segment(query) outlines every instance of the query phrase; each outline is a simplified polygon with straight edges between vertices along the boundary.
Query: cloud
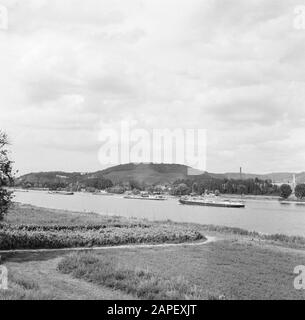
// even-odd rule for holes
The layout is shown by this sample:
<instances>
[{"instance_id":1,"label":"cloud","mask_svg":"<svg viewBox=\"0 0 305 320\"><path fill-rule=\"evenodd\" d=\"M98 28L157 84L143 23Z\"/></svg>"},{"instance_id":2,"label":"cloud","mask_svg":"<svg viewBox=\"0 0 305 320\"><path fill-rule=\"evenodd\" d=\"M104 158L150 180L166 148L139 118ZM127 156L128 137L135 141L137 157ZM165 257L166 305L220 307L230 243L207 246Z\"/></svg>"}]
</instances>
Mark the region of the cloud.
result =
<instances>
[{"instance_id":1,"label":"cloud","mask_svg":"<svg viewBox=\"0 0 305 320\"><path fill-rule=\"evenodd\" d=\"M88 171L100 168L97 157L98 149L98 135L102 123L112 127L127 119L136 121L139 128L208 128L208 171L232 171L244 164L250 171L303 170L304 157L302 137L305 120L304 95L304 31L293 29L294 7L300 3L293 0L248 0L206 0L153 0L89 0L85 2L80 0L3 0L9 11L9 30L0 33L0 86L5 89L0 91L0 127L8 131L13 141L13 156L22 172L45 169L80 170ZM36 155L44 153L43 163Z\"/></svg>"}]
</instances>

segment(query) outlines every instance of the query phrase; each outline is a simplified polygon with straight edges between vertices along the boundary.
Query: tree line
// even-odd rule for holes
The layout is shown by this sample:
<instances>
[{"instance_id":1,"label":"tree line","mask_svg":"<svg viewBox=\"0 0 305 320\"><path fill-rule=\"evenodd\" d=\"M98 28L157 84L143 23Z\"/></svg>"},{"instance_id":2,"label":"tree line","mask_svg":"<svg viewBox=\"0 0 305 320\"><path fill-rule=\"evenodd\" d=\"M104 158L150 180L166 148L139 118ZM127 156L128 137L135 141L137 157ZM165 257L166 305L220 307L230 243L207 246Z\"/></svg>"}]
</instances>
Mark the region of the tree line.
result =
<instances>
[{"instance_id":1,"label":"tree line","mask_svg":"<svg viewBox=\"0 0 305 320\"><path fill-rule=\"evenodd\" d=\"M293 191L290 185L286 184L282 184L280 188L280 196L285 199L289 198L291 195ZM298 184L295 188L295 194L296 198L300 199L301 200L305 198L305 184Z\"/></svg>"},{"instance_id":2,"label":"tree line","mask_svg":"<svg viewBox=\"0 0 305 320\"><path fill-rule=\"evenodd\" d=\"M35 182L23 181L19 183L15 183L15 186L21 187L25 189L38 188L43 188L51 190L55 190L68 189L74 191L79 191L82 189L91 189L104 190L113 186L112 180L101 177L98 178L91 178L78 182L72 182L68 180L64 180L59 178L48 181L40 182L39 181Z\"/></svg>"},{"instance_id":3,"label":"tree line","mask_svg":"<svg viewBox=\"0 0 305 320\"><path fill-rule=\"evenodd\" d=\"M293 192L291 186L287 184L283 184L280 186L273 184L271 180L262 180L258 178L244 180L205 178L204 179L200 178L178 180L172 184L171 194L179 196L183 195L196 194L202 195L206 192L213 192L217 194L229 194L252 195L262 195L279 196L285 199L289 198ZM295 189L295 197L301 200L305 198L305 184L298 184Z\"/></svg>"},{"instance_id":4,"label":"tree line","mask_svg":"<svg viewBox=\"0 0 305 320\"><path fill-rule=\"evenodd\" d=\"M191 179L181 179L174 182L173 184L171 193L174 195L185 195L193 193L196 194L202 194L206 192L206 191L210 192L226 194L263 195L280 195L280 190L278 186L273 184L271 180L262 180L257 178L253 179L240 180L232 179L222 179L210 177L203 177L198 176Z\"/></svg>"}]
</instances>

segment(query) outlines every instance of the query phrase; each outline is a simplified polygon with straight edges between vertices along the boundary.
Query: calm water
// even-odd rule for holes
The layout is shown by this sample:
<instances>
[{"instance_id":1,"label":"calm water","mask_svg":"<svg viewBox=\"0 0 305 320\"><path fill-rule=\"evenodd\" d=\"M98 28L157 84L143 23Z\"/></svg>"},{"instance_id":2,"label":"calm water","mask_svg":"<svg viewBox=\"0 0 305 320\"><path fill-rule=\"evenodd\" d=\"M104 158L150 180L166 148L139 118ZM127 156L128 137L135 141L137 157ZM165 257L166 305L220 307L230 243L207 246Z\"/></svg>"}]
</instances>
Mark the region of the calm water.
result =
<instances>
[{"instance_id":1,"label":"calm water","mask_svg":"<svg viewBox=\"0 0 305 320\"><path fill-rule=\"evenodd\" d=\"M169 219L178 222L192 222L204 224L212 224L243 228L249 230L253 230L266 233L282 233L290 235L300 235L305 236L305 206L299 206L294 204L288 205L282 205L276 201L246 201L246 209L240 209L184 206L179 204L177 199L170 199L167 201L154 201L132 200L123 199L121 196L99 196L82 193L78 193L72 196L55 195L40 191L32 191L27 193L20 192L16 192L15 201L27 204L49 208L70 210L77 211L87 211L110 215L116 215L128 217L137 217L146 218L152 220L164 220Z\"/></svg>"}]
</instances>

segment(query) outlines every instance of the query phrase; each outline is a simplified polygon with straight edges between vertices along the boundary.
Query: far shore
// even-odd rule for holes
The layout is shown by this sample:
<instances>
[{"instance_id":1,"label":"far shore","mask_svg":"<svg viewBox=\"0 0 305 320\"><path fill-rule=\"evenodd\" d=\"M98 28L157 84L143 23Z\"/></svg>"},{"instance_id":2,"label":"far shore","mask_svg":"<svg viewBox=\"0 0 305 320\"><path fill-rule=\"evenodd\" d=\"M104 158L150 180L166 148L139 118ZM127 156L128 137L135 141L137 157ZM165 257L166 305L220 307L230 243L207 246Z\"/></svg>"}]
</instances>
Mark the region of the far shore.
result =
<instances>
[{"instance_id":1,"label":"far shore","mask_svg":"<svg viewBox=\"0 0 305 320\"><path fill-rule=\"evenodd\" d=\"M241 195L231 194L227 194L222 196L233 199L239 199L244 200L242 199L249 200L257 200L276 201L280 201L283 203L287 203L287 204L291 203L300 204L305 204L305 199L290 198L286 199L279 196L265 195Z\"/></svg>"},{"instance_id":2,"label":"far shore","mask_svg":"<svg viewBox=\"0 0 305 320\"><path fill-rule=\"evenodd\" d=\"M236 199L257 200L268 200L277 201L283 199L279 196L271 195L250 195L230 194L220 194L221 197ZM31 188L29 189L15 188L10 189L14 192L20 192L41 191L49 191L49 189L41 188ZM182 196L176 195L164 194L166 197L176 199L181 197ZM83 191L78 191L81 193L86 193L91 194L95 192ZM107 195L125 195L123 194L116 194L110 193Z\"/></svg>"},{"instance_id":3,"label":"far shore","mask_svg":"<svg viewBox=\"0 0 305 320\"><path fill-rule=\"evenodd\" d=\"M228 198L232 198L236 199L236 198L240 199L253 200L265 200L278 201L282 198L280 196L268 195L248 195L230 194L225 194L221 196L223 196Z\"/></svg>"}]
</instances>

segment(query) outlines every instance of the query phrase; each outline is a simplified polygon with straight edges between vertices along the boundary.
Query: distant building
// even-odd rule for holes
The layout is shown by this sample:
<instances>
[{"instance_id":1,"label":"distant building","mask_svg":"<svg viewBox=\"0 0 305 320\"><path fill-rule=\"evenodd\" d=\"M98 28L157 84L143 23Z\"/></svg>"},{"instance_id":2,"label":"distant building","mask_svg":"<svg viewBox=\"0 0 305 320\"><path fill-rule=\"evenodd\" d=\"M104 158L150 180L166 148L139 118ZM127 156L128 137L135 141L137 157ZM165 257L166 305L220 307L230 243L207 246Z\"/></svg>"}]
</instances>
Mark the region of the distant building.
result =
<instances>
[{"instance_id":1,"label":"distant building","mask_svg":"<svg viewBox=\"0 0 305 320\"><path fill-rule=\"evenodd\" d=\"M284 184L286 184L290 185L293 194L295 193L295 189L297 185L296 179L296 175L294 174L293 173L292 180L293 181L281 182L271 182L275 185L279 186L279 187Z\"/></svg>"}]
</instances>

